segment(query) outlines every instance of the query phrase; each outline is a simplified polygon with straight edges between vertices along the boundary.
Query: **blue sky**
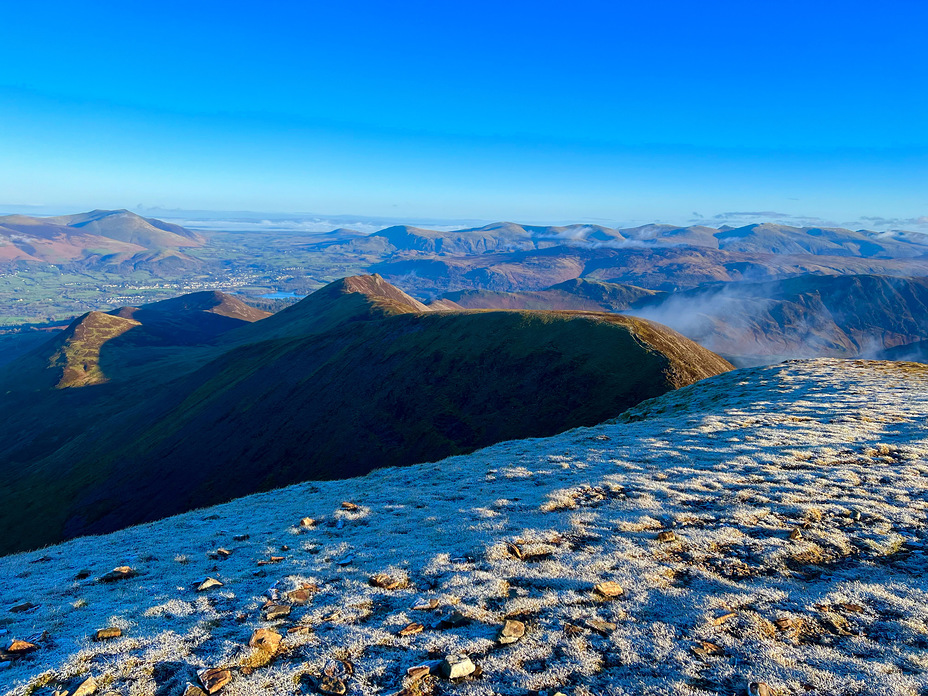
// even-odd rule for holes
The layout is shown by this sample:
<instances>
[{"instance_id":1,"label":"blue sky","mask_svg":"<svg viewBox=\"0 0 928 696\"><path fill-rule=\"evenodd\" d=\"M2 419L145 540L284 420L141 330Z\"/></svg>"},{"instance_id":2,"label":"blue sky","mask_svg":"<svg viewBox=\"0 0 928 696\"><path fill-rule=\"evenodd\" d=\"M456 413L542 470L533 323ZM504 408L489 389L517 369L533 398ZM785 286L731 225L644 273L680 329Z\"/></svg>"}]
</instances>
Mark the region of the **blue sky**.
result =
<instances>
[{"instance_id":1,"label":"blue sky","mask_svg":"<svg viewBox=\"0 0 928 696\"><path fill-rule=\"evenodd\" d=\"M881 2L485 2L316 2L4 3L0 18L5 29L0 81L0 204L77 208L138 206L227 210L295 211L376 216L623 222L638 220L686 221L728 212L764 212L845 222L875 216L911 226L928 213L928 64L923 44L928 4L919 0Z\"/></svg>"}]
</instances>

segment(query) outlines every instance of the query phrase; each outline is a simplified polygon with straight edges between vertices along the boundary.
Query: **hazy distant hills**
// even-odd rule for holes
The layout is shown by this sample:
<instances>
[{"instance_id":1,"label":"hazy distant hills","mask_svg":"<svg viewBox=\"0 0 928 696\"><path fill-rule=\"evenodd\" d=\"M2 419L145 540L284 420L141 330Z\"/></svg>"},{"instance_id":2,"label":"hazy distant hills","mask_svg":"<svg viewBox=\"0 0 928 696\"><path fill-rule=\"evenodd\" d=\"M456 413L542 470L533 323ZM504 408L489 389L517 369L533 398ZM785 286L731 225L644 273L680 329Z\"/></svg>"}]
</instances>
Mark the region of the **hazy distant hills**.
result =
<instances>
[{"instance_id":1,"label":"hazy distant hills","mask_svg":"<svg viewBox=\"0 0 928 696\"><path fill-rule=\"evenodd\" d=\"M612 228L594 225L534 226L503 222L476 228L449 231L424 229L405 225L390 227L365 237L352 236L318 245L319 250L345 258L364 258L370 269L418 296L431 297L469 289L507 292L541 290L561 282L581 278L665 290L696 287L704 283L775 279L808 273L910 275L928 274L928 235L899 231L885 232L759 223L738 227L678 226L654 224L631 228Z\"/></svg>"},{"instance_id":2,"label":"hazy distant hills","mask_svg":"<svg viewBox=\"0 0 928 696\"><path fill-rule=\"evenodd\" d=\"M737 253L839 256L870 258L906 258L924 255L928 250L928 238L923 235L838 228L800 227L771 223L757 223L735 228L725 226L718 228L699 225L685 227L661 224L653 224L632 228L611 228L597 225L537 226L500 222L477 228L449 231L438 231L403 225L390 227L370 235L368 241L379 240L385 250L393 252L424 252L455 255L468 255L544 249L560 246L583 248L618 248L689 246ZM342 244L351 244L353 240L345 240Z\"/></svg>"},{"instance_id":3,"label":"hazy distant hills","mask_svg":"<svg viewBox=\"0 0 928 696\"><path fill-rule=\"evenodd\" d=\"M71 263L127 269L139 266L167 265L175 268L196 264L195 260L179 249L202 246L205 240L197 234L180 226L149 218L144 218L126 210L97 210L86 213L54 217L33 217L22 215L0 216L0 262L24 262Z\"/></svg>"},{"instance_id":4,"label":"hazy distant hills","mask_svg":"<svg viewBox=\"0 0 928 696\"><path fill-rule=\"evenodd\" d=\"M726 355L739 357L741 362L772 362L778 359L825 356L841 357L905 355L905 346L928 339L928 278L901 278L872 275L804 275L765 283L736 283L718 284L643 300L628 312L666 323L703 345Z\"/></svg>"},{"instance_id":5,"label":"hazy distant hills","mask_svg":"<svg viewBox=\"0 0 928 696\"><path fill-rule=\"evenodd\" d=\"M667 328L634 318L594 312L435 312L373 275L337 281L273 317L259 319L226 296L184 297L137 309L85 315L45 346L5 369L5 380L15 379L18 387L0 399L0 472L6 484L0 494L0 521L8 531L0 545L5 551L85 533L109 530L301 480L355 476L379 467L434 460L507 439L542 436L613 417L635 403L732 368L726 361ZM179 344L189 339L189 326L210 327L204 320L218 307L221 318L235 318L241 323L196 345L165 346L169 325L160 313L173 317Z\"/></svg>"}]
</instances>

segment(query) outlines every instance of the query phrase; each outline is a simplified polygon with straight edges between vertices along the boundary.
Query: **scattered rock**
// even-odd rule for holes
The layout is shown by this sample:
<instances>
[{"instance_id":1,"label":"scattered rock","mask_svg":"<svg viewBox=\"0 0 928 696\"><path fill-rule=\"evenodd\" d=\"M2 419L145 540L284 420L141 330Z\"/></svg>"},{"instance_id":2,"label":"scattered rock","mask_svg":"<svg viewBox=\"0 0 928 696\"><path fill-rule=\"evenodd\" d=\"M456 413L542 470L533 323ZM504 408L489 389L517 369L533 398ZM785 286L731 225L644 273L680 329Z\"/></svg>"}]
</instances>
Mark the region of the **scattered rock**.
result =
<instances>
[{"instance_id":1,"label":"scattered rock","mask_svg":"<svg viewBox=\"0 0 928 696\"><path fill-rule=\"evenodd\" d=\"M107 583L135 577L138 575L137 571L128 566L117 567L100 577L99 582Z\"/></svg>"},{"instance_id":2,"label":"scattered rock","mask_svg":"<svg viewBox=\"0 0 928 696\"><path fill-rule=\"evenodd\" d=\"M793 619L789 617L780 617L774 621L774 623L780 631L787 631L795 627L795 623Z\"/></svg>"},{"instance_id":3,"label":"scattered rock","mask_svg":"<svg viewBox=\"0 0 928 696\"><path fill-rule=\"evenodd\" d=\"M674 531L670 530L666 530L658 533L657 538L658 543L667 543L676 541L677 537Z\"/></svg>"},{"instance_id":4,"label":"scattered rock","mask_svg":"<svg viewBox=\"0 0 928 696\"><path fill-rule=\"evenodd\" d=\"M440 667L441 674L448 679L456 679L463 678L470 675L475 671L476 667L469 657L460 653L459 655L449 655L441 662Z\"/></svg>"},{"instance_id":5,"label":"scattered rock","mask_svg":"<svg viewBox=\"0 0 928 696\"><path fill-rule=\"evenodd\" d=\"M369 578L369 584L374 587L390 590L402 589L408 587L409 583L407 579L394 577L384 573L380 573Z\"/></svg>"},{"instance_id":6,"label":"scattered rock","mask_svg":"<svg viewBox=\"0 0 928 696\"><path fill-rule=\"evenodd\" d=\"M27 641L19 640L13 640L10 645L6 648L6 652L13 657L19 657L38 650L38 646Z\"/></svg>"},{"instance_id":7,"label":"scattered rock","mask_svg":"<svg viewBox=\"0 0 928 696\"><path fill-rule=\"evenodd\" d=\"M424 630L424 626L419 623L411 623L397 633L401 637L406 637L420 633Z\"/></svg>"},{"instance_id":8,"label":"scattered rock","mask_svg":"<svg viewBox=\"0 0 928 696\"><path fill-rule=\"evenodd\" d=\"M439 600L435 598L431 598L426 602L421 602L415 605L410 609L417 611L433 611L439 608L440 604Z\"/></svg>"},{"instance_id":9,"label":"scattered rock","mask_svg":"<svg viewBox=\"0 0 928 696\"><path fill-rule=\"evenodd\" d=\"M594 592L605 598L614 598L623 594L624 590L619 583L612 581L605 581L594 586Z\"/></svg>"},{"instance_id":10,"label":"scattered rock","mask_svg":"<svg viewBox=\"0 0 928 696\"><path fill-rule=\"evenodd\" d=\"M300 527L309 528L315 526L317 522L313 518L309 517L305 517L300 520L299 525Z\"/></svg>"},{"instance_id":11,"label":"scattered rock","mask_svg":"<svg viewBox=\"0 0 928 696\"><path fill-rule=\"evenodd\" d=\"M498 641L501 644L508 644L515 643L525 635L526 629L524 623L517 620L507 619L499 632Z\"/></svg>"},{"instance_id":12,"label":"scattered rock","mask_svg":"<svg viewBox=\"0 0 928 696\"><path fill-rule=\"evenodd\" d=\"M318 585L304 585L303 587L287 592L286 596L293 604L300 605L308 604L311 599L313 594L319 591Z\"/></svg>"},{"instance_id":13,"label":"scattered rock","mask_svg":"<svg viewBox=\"0 0 928 696\"><path fill-rule=\"evenodd\" d=\"M239 534L241 535L237 535L233 536L233 540L239 542L246 541L250 539L250 535L248 534Z\"/></svg>"},{"instance_id":14,"label":"scattered rock","mask_svg":"<svg viewBox=\"0 0 928 696\"><path fill-rule=\"evenodd\" d=\"M764 682L750 682L747 687L747 692L748 696L775 696L774 690Z\"/></svg>"},{"instance_id":15,"label":"scattered rock","mask_svg":"<svg viewBox=\"0 0 928 696\"><path fill-rule=\"evenodd\" d=\"M323 676L319 682L317 689L321 693L326 694L330 694L338 696L344 695L347 691L347 686L343 681L337 678L328 676Z\"/></svg>"},{"instance_id":16,"label":"scattered rock","mask_svg":"<svg viewBox=\"0 0 928 696\"><path fill-rule=\"evenodd\" d=\"M92 676L89 676L80 683L74 691L69 694L69 696L90 696L97 692L98 686L96 679Z\"/></svg>"},{"instance_id":17,"label":"scattered rock","mask_svg":"<svg viewBox=\"0 0 928 696\"><path fill-rule=\"evenodd\" d=\"M522 552L518 545L510 542L506 542L506 548L508 553L515 558L522 561L523 557Z\"/></svg>"},{"instance_id":18,"label":"scattered rock","mask_svg":"<svg viewBox=\"0 0 928 696\"><path fill-rule=\"evenodd\" d=\"M282 604L269 604L264 609L266 620L273 620L286 617L290 615L292 608L291 606Z\"/></svg>"},{"instance_id":19,"label":"scattered rock","mask_svg":"<svg viewBox=\"0 0 928 696\"><path fill-rule=\"evenodd\" d=\"M267 559L258 560L257 563L258 566L262 566L280 563L286 558L282 556L272 556Z\"/></svg>"},{"instance_id":20,"label":"scattered rock","mask_svg":"<svg viewBox=\"0 0 928 696\"><path fill-rule=\"evenodd\" d=\"M229 550L224 548L220 548L208 554L209 558L216 560L224 560L230 556L232 552Z\"/></svg>"},{"instance_id":21,"label":"scattered rock","mask_svg":"<svg viewBox=\"0 0 928 696\"><path fill-rule=\"evenodd\" d=\"M789 536L790 540L795 540L793 541L801 540L803 537L800 528L796 527L790 532Z\"/></svg>"},{"instance_id":22,"label":"scattered rock","mask_svg":"<svg viewBox=\"0 0 928 696\"><path fill-rule=\"evenodd\" d=\"M341 509L349 511L357 511L361 508L357 504L350 502L346 501L341 503Z\"/></svg>"},{"instance_id":23,"label":"scattered rock","mask_svg":"<svg viewBox=\"0 0 928 696\"><path fill-rule=\"evenodd\" d=\"M282 636L278 633L269 629L256 629L253 634L248 644L252 647L259 649L269 653L275 653L278 649L282 640Z\"/></svg>"},{"instance_id":24,"label":"scattered rock","mask_svg":"<svg viewBox=\"0 0 928 696\"><path fill-rule=\"evenodd\" d=\"M586 626L592 630L602 635L607 636L616 630L618 624L594 618L585 621Z\"/></svg>"},{"instance_id":25,"label":"scattered rock","mask_svg":"<svg viewBox=\"0 0 928 696\"><path fill-rule=\"evenodd\" d=\"M352 564L354 560L354 555L348 555L336 561L337 565L342 566L346 566Z\"/></svg>"},{"instance_id":26,"label":"scattered rock","mask_svg":"<svg viewBox=\"0 0 928 696\"><path fill-rule=\"evenodd\" d=\"M197 592L203 592L212 589L225 586L223 582L211 577L207 577L197 583L195 588Z\"/></svg>"},{"instance_id":27,"label":"scattered rock","mask_svg":"<svg viewBox=\"0 0 928 696\"><path fill-rule=\"evenodd\" d=\"M111 627L109 628L100 629L95 632L93 640L98 642L118 638L122 636L122 630L117 627Z\"/></svg>"},{"instance_id":28,"label":"scattered rock","mask_svg":"<svg viewBox=\"0 0 928 696\"><path fill-rule=\"evenodd\" d=\"M858 604L850 603L841 603L835 606L840 610L851 613L861 613L865 611L864 607Z\"/></svg>"},{"instance_id":29,"label":"scattered rock","mask_svg":"<svg viewBox=\"0 0 928 696\"><path fill-rule=\"evenodd\" d=\"M691 648L692 652L696 655L701 658L724 656L725 652L723 648L713 643L706 641L697 641L697 645Z\"/></svg>"},{"instance_id":30,"label":"scattered rock","mask_svg":"<svg viewBox=\"0 0 928 696\"><path fill-rule=\"evenodd\" d=\"M186 684L182 693L182 696L207 696L207 693L198 685L188 682Z\"/></svg>"},{"instance_id":31,"label":"scattered rock","mask_svg":"<svg viewBox=\"0 0 928 696\"><path fill-rule=\"evenodd\" d=\"M823 618L823 622L827 629L835 635L844 636L854 635L852 631L849 630L849 623L847 619L838 614L832 613L828 613Z\"/></svg>"},{"instance_id":32,"label":"scattered rock","mask_svg":"<svg viewBox=\"0 0 928 696\"><path fill-rule=\"evenodd\" d=\"M229 683L232 679L232 675L230 671L226 669L213 668L198 671L198 678L205 691L209 694L216 693Z\"/></svg>"},{"instance_id":33,"label":"scattered rock","mask_svg":"<svg viewBox=\"0 0 928 696\"><path fill-rule=\"evenodd\" d=\"M82 580L86 579L92 575L92 571L88 569L81 569L75 576L75 580Z\"/></svg>"},{"instance_id":34,"label":"scattered rock","mask_svg":"<svg viewBox=\"0 0 928 696\"><path fill-rule=\"evenodd\" d=\"M427 676L431 673L431 667L428 665L419 665L408 668L406 674L411 683L417 682Z\"/></svg>"},{"instance_id":35,"label":"scattered rock","mask_svg":"<svg viewBox=\"0 0 928 696\"><path fill-rule=\"evenodd\" d=\"M725 610L724 612L718 615L711 619L711 624L718 626L736 617L738 615L734 612L729 610Z\"/></svg>"},{"instance_id":36,"label":"scattered rock","mask_svg":"<svg viewBox=\"0 0 928 696\"><path fill-rule=\"evenodd\" d=\"M30 602L25 602L19 604L13 605L9 610L10 612L15 613L23 613L31 610L39 606Z\"/></svg>"}]
</instances>

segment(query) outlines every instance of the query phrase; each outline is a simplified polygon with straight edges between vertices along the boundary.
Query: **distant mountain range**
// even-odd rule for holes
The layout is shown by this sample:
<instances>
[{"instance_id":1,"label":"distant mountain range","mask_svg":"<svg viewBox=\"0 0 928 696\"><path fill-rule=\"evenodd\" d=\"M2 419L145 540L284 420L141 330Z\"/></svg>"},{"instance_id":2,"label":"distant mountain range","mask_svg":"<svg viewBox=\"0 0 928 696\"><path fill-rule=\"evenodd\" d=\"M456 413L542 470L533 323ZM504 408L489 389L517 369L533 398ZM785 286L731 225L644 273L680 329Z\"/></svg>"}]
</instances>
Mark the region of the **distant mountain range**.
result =
<instances>
[{"instance_id":1,"label":"distant mountain range","mask_svg":"<svg viewBox=\"0 0 928 696\"><path fill-rule=\"evenodd\" d=\"M732 368L726 361L666 327L635 318L597 311L436 312L374 275L338 280L270 318L222 293L199 293L145 306L85 314L52 339L0 370L0 477L0 522L8 532L0 539L0 551L19 549L83 534L107 531L302 480L357 476L379 467L431 461L508 439L545 436L576 426L596 424L643 400Z\"/></svg>"},{"instance_id":2,"label":"distant mountain range","mask_svg":"<svg viewBox=\"0 0 928 696\"><path fill-rule=\"evenodd\" d=\"M86 213L53 217L33 217L22 215L0 216L0 263L21 262L71 263L128 268L141 264L167 264L175 267L197 263L180 249L203 246L204 240L200 235L177 225L151 218L144 218L126 210L96 210Z\"/></svg>"},{"instance_id":3,"label":"distant mountain range","mask_svg":"<svg viewBox=\"0 0 928 696\"><path fill-rule=\"evenodd\" d=\"M545 249L561 246L587 248L641 248L686 246L746 254L766 254L838 256L869 258L910 258L928 253L928 235L908 232L877 232L839 228L799 227L770 223L756 223L737 228L654 224L622 229L596 225L536 226L502 222L475 228L451 231L438 231L403 225L386 228L360 240L351 238L339 243L347 245L363 244L367 248L381 248L387 252L411 251L453 255L469 255Z\"/></svg>"}]
</instances>

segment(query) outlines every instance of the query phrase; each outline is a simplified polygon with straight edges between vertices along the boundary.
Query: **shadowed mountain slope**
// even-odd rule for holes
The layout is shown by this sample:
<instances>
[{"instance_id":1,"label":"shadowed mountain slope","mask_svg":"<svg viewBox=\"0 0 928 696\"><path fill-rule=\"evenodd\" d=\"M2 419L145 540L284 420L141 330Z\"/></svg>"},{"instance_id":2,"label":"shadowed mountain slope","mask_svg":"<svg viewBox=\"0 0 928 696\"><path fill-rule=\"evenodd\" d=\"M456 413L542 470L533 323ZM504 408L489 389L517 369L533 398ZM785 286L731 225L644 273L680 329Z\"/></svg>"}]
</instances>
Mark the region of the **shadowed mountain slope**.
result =
<instances>
[{"instance_id":1,"label":"shadowed mountain slope","mask_svg":"<svg viewBox=\"0 0 928 696\"><path fill-rule=\"evenodd\" d=\"M363 474L374 468L434 460L503 440L550 435L571 426L595 424L642 400L731 368L726 362L675 333L640 320L613 315L571 313L479 312L466 314L405 314L365 323L355 323L327 333L301 339L264 342L236 349L196 372L159 404L163 418L141 418L129 429L133 436L88 457L77 456L75 466L111 466L104 489L84 491L72 504L65 528L67 535L109 530L201 505L302 480L340 478Z\"/></svg>"},{"instance_id":2,"label":"shadowed mountain slope","mask_svg":"<svg viewBox=\"0 0 928 696\"><path fill-rule=\"evenodd\" d=\"M107 313L91 312L77 318L63 331L0 369L0 389L33 390L47 388L83 387L104 382L114 377L127 378L134 376L133 369L155 369L163 359L171 358L177 370L195 355L202 362L203 354L185 351L185 347L208 344L224 333L269 316L267 312L254 308L227 294L213 291L203 291L136 307L123 307ZM194 360L188 369L197 366Z\"/></svg>"},{"instance_id":3,"label":"shadowed mountain slope","mask_svg":"<svg viewBox=\"0 0 928 696\"><path fill-rule=\"evenodd\" d=\"M631 286L577 278L539 291L511 292L498 292L483 290L470 290L447 294L429 304L432 309L501 309L615 311L626 310L636 302L657 295L656 291Z\"/></svg>"},{"instance_id":4,"label":"shadowed mountain slope","mask_svg":"<svg viewBox=\"0 0 928 696\"><path fill-rule=\"evenodd\" d=\"M280 338L233 346L214 345L211 362L172 379L121 380L83 389L48 392L32 400L10 397L0 404L1 427L19 432L18 439L0 439L0 470L7 485L0 493L0 525L28 516L30 525L12 530L0 543L5 551L86 533L106 531L297 481L358 476L375 468L434 460L508 439L543 436L604 420L643 400L732 368L726 361L667 328L636 318L589 312L432 312L375 276L336 281L289 309L236 332L256 332L264 325ZM61 432L50 442L47 432Z\"/></svg>"}]
</instances>

